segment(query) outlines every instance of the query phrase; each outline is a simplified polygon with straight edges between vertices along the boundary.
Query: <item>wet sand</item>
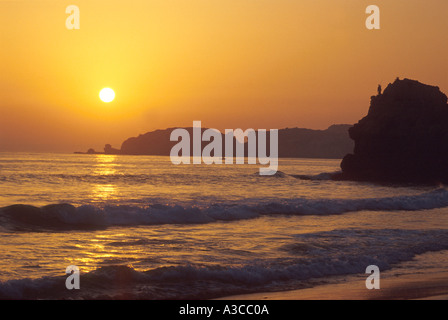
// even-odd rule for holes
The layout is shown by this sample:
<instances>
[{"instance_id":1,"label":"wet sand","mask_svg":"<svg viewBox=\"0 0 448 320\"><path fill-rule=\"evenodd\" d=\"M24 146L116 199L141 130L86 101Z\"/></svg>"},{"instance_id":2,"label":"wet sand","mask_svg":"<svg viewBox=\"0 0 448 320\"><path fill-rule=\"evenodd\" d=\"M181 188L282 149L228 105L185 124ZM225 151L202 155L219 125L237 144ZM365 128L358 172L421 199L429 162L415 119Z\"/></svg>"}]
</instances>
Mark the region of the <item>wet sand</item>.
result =
<instances>
[{"instance_id":1,"label":"wet sand","mask_svg":"<svg viewBox=\"0 0 448 320\"><path fill-rule=\"evenodd\" d=\"M430 274L416 274L386 277L380 280L380 289L376 289L368 290L365 285L366 277L362 276L346 281L340 283L321 285L311 288L288 291L257 293L224 297L219 300L404 300L417 299L444 300L448 300L448 272L442 272Z\"/></svg>"}]
</instances>

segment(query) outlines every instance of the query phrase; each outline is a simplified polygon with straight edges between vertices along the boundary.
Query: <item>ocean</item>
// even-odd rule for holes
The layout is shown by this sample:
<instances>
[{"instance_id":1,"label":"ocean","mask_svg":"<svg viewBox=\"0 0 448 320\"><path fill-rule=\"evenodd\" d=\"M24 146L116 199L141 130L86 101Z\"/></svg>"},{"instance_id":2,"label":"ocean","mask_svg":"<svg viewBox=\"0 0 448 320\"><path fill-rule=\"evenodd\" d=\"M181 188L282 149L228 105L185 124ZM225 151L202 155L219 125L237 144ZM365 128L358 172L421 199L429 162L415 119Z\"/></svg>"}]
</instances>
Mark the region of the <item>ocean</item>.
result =
<instances>
[{"instance_id":1,"label":"ocean","mask_svg":"<svg viewBox=\"0 0 448 320\"><path fill-rule=\"evenodd\" d=\"M331 173L339 171L340 159L279 159L279 172L272 176L259 176L259 165L173 165L169 157L141 156L17 153L0 153L0 299L208 299L238 294L306 288L356 277L365 277L366 266L377 265L382 272L418 274L448 270L448 191L444 186L384 185L360 182L330 180ZM80 271L80 289L69 290L65 287L66 267L76 265Z\"/></svg>"}]
</instances>

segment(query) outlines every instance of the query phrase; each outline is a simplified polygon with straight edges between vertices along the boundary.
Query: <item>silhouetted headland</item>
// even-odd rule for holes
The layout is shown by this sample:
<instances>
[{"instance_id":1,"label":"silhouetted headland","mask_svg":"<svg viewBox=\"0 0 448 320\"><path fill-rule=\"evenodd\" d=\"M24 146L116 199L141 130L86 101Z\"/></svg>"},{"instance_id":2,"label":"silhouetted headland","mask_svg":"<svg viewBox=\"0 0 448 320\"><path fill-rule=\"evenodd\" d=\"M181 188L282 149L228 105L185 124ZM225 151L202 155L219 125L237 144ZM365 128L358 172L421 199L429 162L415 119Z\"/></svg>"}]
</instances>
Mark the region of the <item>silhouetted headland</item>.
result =
<instances>
[{"instance_id":1,"label":"silhouetted headland","mask_svg":"<svg viewBox=\"0 0 448 320\"><path fill-rule=\"evenodd\" d=\"M340 159L345 155L353 150L353 141L349 138L348 129L353 125L342 124L330 126L327 130L316 130L300 128L286 128L278 130L279 157L298 158L317 158ZM103 154L142 155L158 155L169 156L173 146L179 142L170 140L170 134L175 128L167 128L169 129L157 130L126 139L122 144L120 149L115 149L109 143L105 146ZM98 154L98 152L90 148L87 154ZM192 128L185 128L192 135ZM202 148L210 142L202 142ZM247 142L245 145L245 153L247 156ZM234 150L238 142L234 140ZM269 139L269 130L266 138ZM202 128L202 132L206 130L206 128ZM85 154L82 152L76 152L79 154ZM269 154L269 145L267 151ZM223 138L224 134L221 133Z\"/></svg>"},{"instance_id":2,"label":"silhouetted headland","mask_svg":"<svg viewBox=\"0 0 448 320\"><path fill-rule=\"evenodd\" d=\"M395 82L387 86L382 94L380 88L377 96L371 96L369 113L349 130L349 134L355 143L354 152L346 155L341 163L342 174L334 178L362 181L401 183L448 183L448 113L447 96L440 91L438 87L424 84L414 80L406 79L401 80L397 78Z\"/></svg>"}]
</instances>

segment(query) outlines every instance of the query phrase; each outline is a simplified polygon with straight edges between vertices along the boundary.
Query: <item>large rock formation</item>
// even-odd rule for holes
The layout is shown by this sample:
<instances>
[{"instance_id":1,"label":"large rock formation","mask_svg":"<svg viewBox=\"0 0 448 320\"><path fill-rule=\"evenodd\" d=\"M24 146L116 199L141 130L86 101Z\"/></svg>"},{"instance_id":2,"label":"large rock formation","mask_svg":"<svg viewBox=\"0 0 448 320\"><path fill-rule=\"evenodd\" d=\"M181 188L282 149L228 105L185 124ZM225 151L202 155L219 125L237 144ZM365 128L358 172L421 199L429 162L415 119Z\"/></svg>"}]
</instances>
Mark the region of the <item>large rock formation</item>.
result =
<instances>
[{"instance_id":1,"label":"large rock formation","mask_svg":"<svg viewBox=\"0 0 448 320\"><path fill-rule=\"evenodd\" d=\"M327 130L316 130L300 128L292 128L280 129L278 138L279 148L279 157L284 158L321 158L342 159L348 152L352 152L354 146L353 141L349 138L348 131L352 125L342 124L330 126Z\"/></svg>"},{"instance_id":2,"label":"large rock formation","mask_svg":"<svg viewBox=\"0 0 448 320\"><path fill-rule=\"evenodd\" d=\"M397 78L395 82L388 85L384 92L372 97L369 113L349 130L349 134L355 143L354 153L346 155L341 164L343 179L384 182L429 183L448 182L448 113L447 96L440 91L438 87L423 84L417 81L407 79L401 80Z\"/></svg>"},{"instance_id":3,"label":"large rock formation","mask_svg":"<svg viewBox=\"0 0 448 320\"><path fill-rule=\"evenodd\" d=\"M340 124L342 125L333 125L325 130L316 130L300 128L290 128L280 129L278 133L278 147L279 157L296 158L327 158L340 159L349 152L353 151L353 141L349 139L348 130L352 125ZM116 150L112 153L118 154L137 155L169 155L172 147L178 143L170 141L170 134L175 128L159 130L146 133L135 137L129 138L122 143L121 150L114 149L109 146L106 150ZM192 135L192 128L185 128ZM209 142L202 142L202 148ZM247 156L247 144L245 147L245 153ZM269 155L269 144L266 149ZM269 141L269 132L267 136L267 141ZM224 139L223 133L221 138ZM202 128L202 132L206 129Z\"/></svg>"},{"instance_id":4,"label":"large rock formation","mask_svg":"<svg viewBox=\"0 0 448 320\"><path fill-rule=\"evenodd\" d=\"M179 142L177 141L170 141L171 132L178 128L168 128L170 129L156 130L142 134L137 137L132 137L127 139L122 143L120 153L127 155L154 155L169 156L172 148ZM187 130L190 136L190 150L193 151L193 127L181 128ZM201 142L201 150L209 142ZM201 128L201 135L207 129L205 128ZM221 134L221 141L225 135Z\"/></svg>"}]
</instances>

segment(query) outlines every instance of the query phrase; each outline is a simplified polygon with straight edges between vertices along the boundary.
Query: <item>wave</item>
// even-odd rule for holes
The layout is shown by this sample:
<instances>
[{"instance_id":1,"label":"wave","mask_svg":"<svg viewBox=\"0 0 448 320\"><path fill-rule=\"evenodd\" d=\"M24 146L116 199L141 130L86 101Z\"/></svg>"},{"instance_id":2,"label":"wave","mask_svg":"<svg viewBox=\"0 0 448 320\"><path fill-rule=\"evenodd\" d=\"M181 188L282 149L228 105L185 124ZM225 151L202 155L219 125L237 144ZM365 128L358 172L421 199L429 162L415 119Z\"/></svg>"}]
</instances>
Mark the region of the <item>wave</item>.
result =
<instances>
[{"instance_id":1,"label":"wave","mask_svg":"<svg viewBox=\"0 0 448 320\"><path fill-rule=\"evenodd\" d=\"M290 175L293 177L303 180L333 180L334 176L341 173L340 171L335 171L337 172L325 172L314 175Z\"/></svg>"},{"instance_id":2,"label":"wave","mask_svg":"<svg viewBox=\"0 0 448 320\"><path fill-rule=\"evenodd\" d=\"M162 174L122 174L118 173L112 174L103 174L99 173L95 174L67 174L63 173L59 174L39 173L14 173L16 174L0 175L0 181L7 182L17 183L42 181L42 182L55 184L61 182L66 183L75 182L99 184L104 183L116 183L137 184L146 183L144 184L153 183L158 183L167 179L167 176ZM180 176L169 175L169 179L178 178Z\"/></svg>"},{"instance_id":3,"label":"wave","mask_svg":"<svg viewBox=\"0 0 448 320\"><path fill-rule=\"evenodd\" d=\"M278 178L285 178L290 176L290 175L283 172L279 170L269 170L270 172L270 174L260 175L260 172L256 172L252 175L257 176L258 176L261 178L267 178L271 177Z\"/></svg>"},{"instance_id":4,"label":"wave","mask_svg":"<svg viewBox=\"0 0 448 320\"><path fill-rule=\"evenodd\" d=\"M65 290L65 276L45 277L37 279L18 279L0 282L0 299L202 299L263 290L285 290L287 285L296 288L302 288L318 283L320 278L353 274L365 274L365 270L368 265L377 265L381 271L388 270L398 263L411 260L417 255L430 251L448 250L448 235L445 230L411 230L389 229L370 230L360 229L346 229L296 235L295 244L280 248L289 252L290 258L277 258L254 260L242 265L222 266L188 265L165 266L147 270L138 270L126 265L112 265L100 267L95 270L80 275L81 290Z\"/></svg>"},{"instance_id":5,"label":"wave","mask_svg":"<svg viewBox=\"0 0 448 320\"><path fill-rule=\"evenodd\" d=\"M399 210L412 211L448 207L448 190L442 188L417 195L379 198L347 199L308 199L304 198L286 199L280 199L273 201L267 201L263 199L248 199L238 202L213 204L205 206L154 204L144 207L118 205L116 206L96 207L92 205L84 205L77 207L70 204L56 204L39 207L18 204L6 207L0 209L0 225L3 229L17 231L59 230L82 229L99 229L114 226L121 226L167 224L196 224L256 218L262 215L328 215L367 210L372 211L395 211Z\"/></svg>"}]
</instances>

